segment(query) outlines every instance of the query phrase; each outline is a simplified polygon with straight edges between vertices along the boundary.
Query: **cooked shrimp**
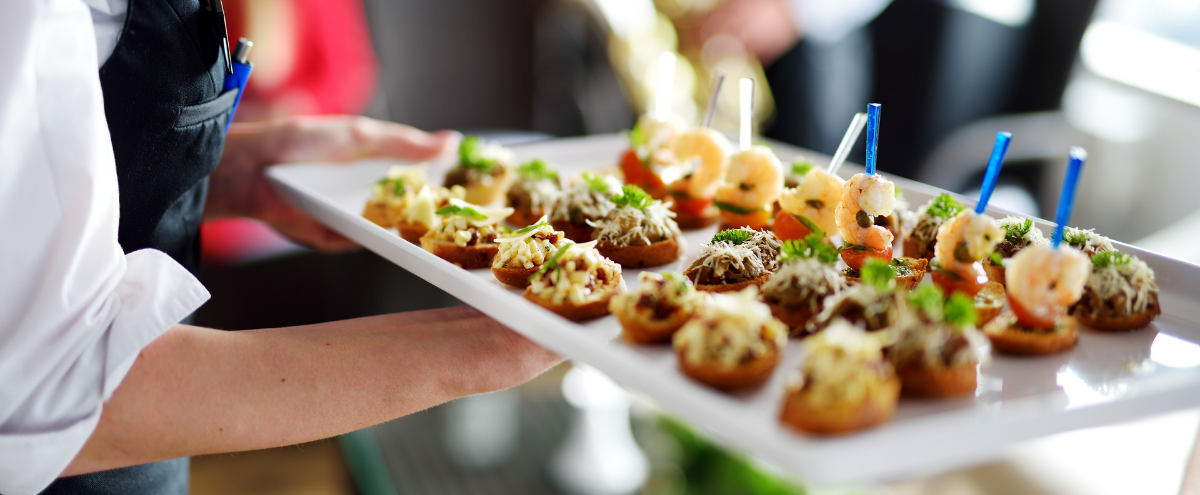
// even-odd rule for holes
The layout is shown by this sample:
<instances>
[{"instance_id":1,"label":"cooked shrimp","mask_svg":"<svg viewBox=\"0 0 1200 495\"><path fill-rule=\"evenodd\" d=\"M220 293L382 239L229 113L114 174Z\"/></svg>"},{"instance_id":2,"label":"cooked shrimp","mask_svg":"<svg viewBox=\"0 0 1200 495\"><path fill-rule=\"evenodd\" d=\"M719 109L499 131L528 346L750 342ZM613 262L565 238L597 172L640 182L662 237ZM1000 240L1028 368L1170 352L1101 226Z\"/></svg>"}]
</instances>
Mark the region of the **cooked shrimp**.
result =
<instances>
[{"instance_id":1,"label":"cooked shrimp","mask_svg":"<svg viewBox=\"0 0 1200 495\"><path fill-rule=\"evenodd\" d=\"M688 196L694 199L706 199L712 197L725 173L729 144L727 139L720 133L709 128L698 128L682 133L676 140L673 147L677 159L687 167L692 167L686 189Z\"/></svg>"},{"instance_id":2,"label":"cooked shrimp","mask_svg":"<svg viewBox=\"0 0 1200 495\"><path fill-rule=\"evenodd\" d=\"M969 210L964 210L941 225L936 236L935 254L941 267L949 269L957 263L969 263L980 260L989 255L998 243L1005 239L1005 232L992 217Z\"/></svg>"},{"instance_id":3,"label":"cooked shrimp","mask_svg":"<svg viewBox=\"0 0 1200 495\"><path fill-rule=\"evenodd\" d=\"M799 186L792 189L786 189L779 199L780 207L788 213L804 217L814 222L830 236L839 229L836 222L834 212L841 199L844 183L843 179L822 170L815 169L808 172Z\"/></svg>"},{"instance_id":4,"label":"cooked shrimp","mask_svg":"<svg viewBox=\"0 0 1200 495\"><path fill-rule=\"evenodd\" d=\"M730 160L724 183L717 188L716 201L751 210L761 209L773 203L782 194L784 178L782 164L771 149L765 146L754 146L733 156Z\"/></svg>"},{"instance_id":5,"label":"cooked shrimp","mask_svg":"<svg viewBox=\"0 0 1200 495\"><path fill-rule=\"evenodd\" d=\"M894 238L892 233L884 227L874 225L874 216L890 216L895 206L895 185L879 175L869 175L860 173L855 175L844 184L842 195L835 212L835 220L844 241L849 244L863 245L881 251L889 248Z\"/></svg>"},{"instance_id":6,"label":"cooked shrimp","mask_svg":"<svg viewBox=\"0 0 1200 495\"><path fill-rule=\"evenodd\" d=\"M1087 257L1077 250L1064 246L1056 249L1048 245L1026 247L1012 257L1007 267L1005 276L1008 293L1023 309L1039 319L1051 318L1080 299L1091 270L1091 264Z\"/></svg>"}]
</instances>

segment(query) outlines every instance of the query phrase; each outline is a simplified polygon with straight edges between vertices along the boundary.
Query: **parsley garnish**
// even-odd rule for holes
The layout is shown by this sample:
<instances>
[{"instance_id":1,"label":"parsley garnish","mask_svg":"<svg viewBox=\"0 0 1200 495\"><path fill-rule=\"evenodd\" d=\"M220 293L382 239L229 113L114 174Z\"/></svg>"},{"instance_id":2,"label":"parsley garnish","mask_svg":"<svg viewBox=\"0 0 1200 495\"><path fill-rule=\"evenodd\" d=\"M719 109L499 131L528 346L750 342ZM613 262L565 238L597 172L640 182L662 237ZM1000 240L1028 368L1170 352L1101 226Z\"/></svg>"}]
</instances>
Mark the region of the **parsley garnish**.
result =
<instances>
[{"instance_id":1,"label":"parsley garnish","mask_svg":"<svg viewBox=\"0 0 1200 495\"><path fill-rule=\"evenodd\" d=\"M1030 219L1026 219L1020 223L1002 224L1001 226L1005 231L1005 240L1011 242L1019 241L1029 234L1033 227L1033 221Z\"/></svg>"},{"instance_id":2,"label":"parsley garnish","mask_svg":"<svg viewBox=\"0 0 1200 495\"><path fill-rule=\"evenodd\" d=\"M559 260L564 256L569 249L574 243L566 240L563 245L558 248L533 275L530 276L530 280L549 271L557 269Z\"/></svg>"},{"instance_id":3,"label":"parsley garnish","mask_svg":"<svg viewBox=\"0 0 1200 495\"><path fill-rule=\"evenodd\" d=\"M727 242L735 245L739 245L751 238L753 234L749 230L741 229L728 229L719 232L713 236L710 242L714 244L718 242Z\"/></svg>"},{"instance_id":4,"label":"parsley garnish","mask_svg":"<svg viewBox=\"0 0 1200 495\"><path fill-rule=\"evenodd\" d=\"M878 252L876 249L863 245L852 244L844 243L840 249L842 250L863 251L874 253Z\"/></svg>"},{"instance_id":5,"label":"parsley garnish","mask_svg":"<svg viewBox=\"0 0 1200 495\"><path fill-rule=\"evenodd\" d=\"M631 144L631 147L635 149L645 147L647 143L639 121L639 122L635 124L631 130L627 132L627 136Z\"/></svg>"},{"instance_id":6,"label":"parsley garnish","mask_svg":"<svg viewBox=\"0 0 1200 495\"><path fill-rule=\"evenodd\" d=\"M607 193L609 190L609 184L601 177L589 172L583 172L582 177L592 191L602 193Z\"/></svg>"},{"instance_id":7,"label":"parsley garnish","mask_svg":"<svg viewBox=\"0 0 1200 495\"><path fill-rule=\"evenodd\" d=\"M406 189L403 177L395 177L393 178L384 178L379 180L377 184L387 189L391 190L394 195L399 196L404 195Z\"/></svg>"},{"instance_id":8,"label":"parsley garnish","mask_svg":"<svg viewBox=\"0 0 1200 495\"><path fill-rule=\"evenodd\" d=\"M527 180L552 180L558 182L559 178L557 171L543 160L538 157L518 166L518 173Z\"/></svg>"},{"instance_id":9,"label":"parsley garnish","mask_svg":"<svg viewBox=\"0 0 1200 495\"><path fill-rule=\"evenodd\" d=\"M931 319L936 320L941 320L943 316L944 295L941 289L931 283L923 282L914 290L908 295L908 301L915 307Z\"/></svg>"},{"instance_id":10,"label":"parsley garnish","mask_svg":"<svg viewBox=\"0 0 1200 495\"><path fill-rule=\"evenodd\" d=\"M435 211L435 214L441 216L460 216L474 220L482 221L489 218L473 208L456 205L450 205Z\"/></svg>"},{"instance_id":11,"label":"parsley garnish","mask_svg":"<svg viewBox=\"0 0 1200 495\"><path fill-rule=\"evenodd\" d=\"M824 236L814 233L800 240L790 240L786 241L782 244L779 256L779 262L783 263L793 259L814 258L825 264L832 265L836 263L838 257L836 249L832 246L823 242Z\"/></svg>"},{"instance_id":12,"label":"parsley garnish","mask_svg":"<svg viewBox=\"0 0 1200 495\"><path fill-rule=\"evenodd\" d=\"M1088 239L1088 232L1071 227L1066 227L1063 236L1063 241L1067 242L1070 245L1081 249L1086 246Z\"/></svg>"},{"instance_id":13,"label":"parsley garnish","mask_svg":"<svg viewBox=\"0 0 1200 495\"><path fill-rule=\"evenodd\" d=\"M639 187L634 185L624 185L620 193L610 198L610 201L619 206L629 206L640 210L644 209L652 203L653 199L643 190Z\"/></svg>"},{"instance_id":14,"label":"parsley garnish","mask_svg":"<svg viewBox=\"0 0 1200 495\"><path fill-rule=\"evenodd\" d=\"M932 217L947 218L953 217L963 210L963 205L958 202L951 196L947 193L943 193L931 200L926 209L926 213Z\"/></svg>"},{"instance_id":15,"label":"parsley garnish","mask_svg":"<svg viewBox=\"0 0 1200 495\"><path fill-rule=\"evenodd\" d=\"M990 262L994 265L1002 265L1003 258L999 252L992 252L989 258Z\"/></svg>"},{"instance_id":16,"label":"parsley garnish","mask_svg":"<svg viewBox=\"0 0 1200 495\"><path fill-rule=\"evenodd\" d=\"M460 143L459 150L459 159L461 167L478 169L485 172L491 172L496 165L495 161L486 159L482 156L481 149L483 145L483 141L481 137L477 136L465 136Z\"/></svg>"},{"instance_id":17,"label":"parsley garnish","mask_svg":"<svg viewBox=\"0 0 1200 495\"><path fill-rule=\"evenodd\" d=\"M1116 267L1126 265L1131 261L1131 257L1129 255L1115 251L1104 251L1096 254L1092 257L1092 263L1095 268L1099 268Z\"/></svg>"},{"instance_id":18,"label":"parsley garnish","mask_svg":"<svg viewBox=\"0 0 1200 495\"><path fill-rule=\"evenodd\" d=\"M896 276L895 271L888 263L876 258L869 258L865 263L860 271L862 280L867 284L884 291L890 290L895 287L895 280Z\"/></svg>"},{"instance_id":19,"label":"parsley garnish","mask_svg":"<svg viewBox=\"0 0 1200 495\"><path fill-rule=\"evenodd\" d=\"M974 326L978 321L978 315L972 298L956 291L948 299L944 298L944 293L935 284L923 283L908 295L908 302L925 314L930 319L936 321L943 321L955 327Z\"/></svg>"},{"instance_id":20,"label":"parsley garnish","mask_svg":"<svg viewBox=\"0 0 1200 495\"><path fill-rule=\"evenodd\" d=\"M514 235L519 235L527 233L537 229L544 226L548 226L549 224L544 218L536 223L517 230L511 233Z\"/></svg>"},{"instance_id":21,"label":"parsley garnish","mask_svg":"<svg viewBox=\"0 0 1200 495\"><path fill-rule=\"evenodd\" d=\"M794 175L803 177L814 168L814 164L805 158L798 158L791 164L791 171Z\"/></svg>"},{"instance_id":22,"label":"parsley garnish","mask_svg":"<svg viewBox=\"0 0 1200 495\"><path fill-rule=\"evenodd\" d=\"M972 298L960 292L956 292L949 297L945 304L943 311L945 322L958 327L973 326L978 323L979 318Z\"/></svg>"}]
</instances>

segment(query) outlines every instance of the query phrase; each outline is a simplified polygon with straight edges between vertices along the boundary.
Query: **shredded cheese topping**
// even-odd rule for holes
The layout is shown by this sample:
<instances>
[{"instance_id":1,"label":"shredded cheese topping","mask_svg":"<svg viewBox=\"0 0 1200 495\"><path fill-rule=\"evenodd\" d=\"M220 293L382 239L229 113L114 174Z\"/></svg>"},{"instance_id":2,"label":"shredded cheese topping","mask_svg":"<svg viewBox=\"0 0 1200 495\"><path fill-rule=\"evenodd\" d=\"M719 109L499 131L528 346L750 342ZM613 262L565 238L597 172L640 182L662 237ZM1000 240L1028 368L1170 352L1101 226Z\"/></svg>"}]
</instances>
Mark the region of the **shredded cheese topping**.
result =
<instances>
[{"instance_id":1,"label":"shredded cheese topping","mask_svg":"<svg viewBox=\"0 0 1200 495\"><path fill-rule=\"evenodd\" d=\"M618 245L643 246L676 238L680 233L678 226L673 219L675 215L666 204L656 200L642 210L632 206L619 206L611 210L600 220L586 222L595 229L593 239L614 243Z\"/></svg>"},{"instance_id":2,"label":"shredded cheese topping","mask_svg":"<svg viewBox=\"0 0 1200 495\"><path fill-rule=\"evenodd\" d=\"M848 286L845 277L833 267L823 263L818 258L801 258L785 262L763 287L763 299L770 303L787 305L806 306L813 312L819 312L826 297L837 294L845 290Z\"/></svg>"},{"instance_id":3,"label":"shredded cheese topping","mask_svg":"<svg viewBox=\"0 0 1200 495\"><path fill-rule=\"evenodd\" d=\"M751 237L739 244L722 241L712 243L706 246L697 260L693 262L684 274L695 283L709 285L732 284L755 279L778 270L778 257L782 243L771 232L742 228L751 233Z\"/></svg>"},{"instance_id":4,"label":"shredded cheese topping","mask_svg":"<svg viewBox=\"0 0 1200 495\"><path fill-rule=\"evenodd\" d=\"M788 381L787 388L792 392L802 392L804 400L817 406L860 401L877 390L883 382L892 376L891 366L883 360L882 345L878 339L845 321L838 319L821 333L807 338L802 342L804 350L804 360L800 367L800 373Z\"/></svg>"},{"instance_id":5,"label":"shredded cheese topping","mask_svg":"<svg viewBox=\"0 0 1200 495\"><path fill-rule=\"evenodd\" d=\"M513 184L506 195L510 206L526 208L533 211L541 211L552 207L557 199L563 193L557 181L545 178L531 180L520 180Z\"/></svg>"},{"instance_id":6,"label":"shredded cheese topping","mask_svg":"<svg viewBox=\"0 0 1200 495\"><path fill-rule=\"evenodd\" d=\"M556 267L534 275L531 279L529 288L533 294L556 305L569 303L577 306L599 300L605 296L608 290L615 288L621 273L621 267L603 256L594 248L595 241L587 243L571 245L558 261Z\"/></svg>"},{"instance_id":7,"label":"shredded cheese topping","mask_svg":"<svg viewBox=\"0 0 1200 495\"><path fill-rule=\"evenodd\" d=\"M613 177L603 177L608 188L604 191L594 191L585 180L577 182L563 194L556 199L550 217L551 221L566 221L575 225L584 225L587 220L596 220L604 217L616 206L609 198L621 191L621 186Z\"/></svg>"},{"instance_id":8,"label":"shredded cheese topping","mask_svg":"<svg viewBox=\"0 0 1200 495\"><path fill-rule=\"evenodd\" d=\"M1089 258L1100 252L1116 250L1109 239L1098 234L1092 229L1079 229L1067 226L1064 230L1064 241L1073 247L1084 252ZM1080 239L1084 240L1082 244L1071 244L1071 240Z\"/></svg>"},{"instance_id":9,"label":"shredded cheese topping","mask_svg":"<svg viewBox=\"0 0 1200 495\"><path fill-rule=\"evenodd\" d=\"M769 307L757 300L758 292L756 287L748 287L742 291L731 294L712 294L694 317L685 324L673 337L673 344L676 349L686 347L683 358L694 364L712 363L727 370L786 346L788 327L773 317Z\"/></svg>"},{"instance_id":10,"label":"shredded cheese topping","mask_svg":"<svg viewBox=\"0 0 1200 495\"><path fill-rule=\"evenodd\" d=\"M1121 317L1141 313L1157 303L1158 290L1154 273L1141 259L1131 256L1129 262L1122 265L1112 265L1105 267L1093 267L1084 289L1084 294L1079 305L1097 315Z\"/></svg>"},{"instance_id":11,"label":"shredded cheese topping","mask_svg":"<svg viewBox=\"0 0 1200 495\"><path fill-rule=\"evenodd\" d=\"M972 326L957 329L943 322L931 323L920 318L915 310L907 312L901 322L897 326L896 339L889 348L889 358L899 366L917 366L938 369L965 366L972 366L985 360L990 346L985 336Z\"/></svg>"},{"instance_id":12,"label":"shredded cheese topping","mask_svg":"<svg viewBox=\"0 0 1200 495\"><path fill-rule=\"evenodd\" d=\"M650 320L663 319L676 315L691 316L704 303L706 295L695 290L692 284L678 273L669 272L657 273L643 270L639 276L639 287L634 291L616 296L612 300L611 307L614 313L633 314Z\"/></svg>"},{"instance_id":13,"label":"shredded cheese topping","mask_svg":"<svg viewBox=\"0 0 1200 495\"><path fill-rule=\"evenodd\" d=\"M515 267L530 269L539 267L557 250L565 236L563 232L556 231L546 223L532 230L518 236L498 239L499 251L493 262L494 268Z\"/></svg>"}]
</instances>

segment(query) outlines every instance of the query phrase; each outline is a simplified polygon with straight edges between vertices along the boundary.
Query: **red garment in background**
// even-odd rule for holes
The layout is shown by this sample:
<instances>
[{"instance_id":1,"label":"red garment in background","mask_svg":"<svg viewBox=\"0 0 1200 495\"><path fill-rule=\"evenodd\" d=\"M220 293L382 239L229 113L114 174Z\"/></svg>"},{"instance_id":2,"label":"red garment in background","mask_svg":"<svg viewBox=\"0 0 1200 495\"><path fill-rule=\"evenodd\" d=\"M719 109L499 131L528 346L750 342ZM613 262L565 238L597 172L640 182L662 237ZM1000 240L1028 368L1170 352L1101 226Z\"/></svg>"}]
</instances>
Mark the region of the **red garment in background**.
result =
<instances>
[{"instance_id":1,"label":"red garment in background","mask_svg":"<svg viewBox=\"0 0 1200 495\"><path fill-rule=\"evenodd\" d=\"M243 121L248 117L261 116L357 114L363 111L375 95L378 75L378 67L361 0L289 0L295 23L292 39L250 40L259 43L293 42L294 58L289 72L271 87L256 83L252 73L243 100L236 121ZM228 265L296 248L261 222L244 219L223 219L202 223L200 236L202 263ZM247 36L247 2L256 0L226 0L224 4L228 21L231 49L239 37ZM254 63L257 51L251 50L250 59ZM260 59L258 63L271 63Z\"/></svg>"}]
</instances>

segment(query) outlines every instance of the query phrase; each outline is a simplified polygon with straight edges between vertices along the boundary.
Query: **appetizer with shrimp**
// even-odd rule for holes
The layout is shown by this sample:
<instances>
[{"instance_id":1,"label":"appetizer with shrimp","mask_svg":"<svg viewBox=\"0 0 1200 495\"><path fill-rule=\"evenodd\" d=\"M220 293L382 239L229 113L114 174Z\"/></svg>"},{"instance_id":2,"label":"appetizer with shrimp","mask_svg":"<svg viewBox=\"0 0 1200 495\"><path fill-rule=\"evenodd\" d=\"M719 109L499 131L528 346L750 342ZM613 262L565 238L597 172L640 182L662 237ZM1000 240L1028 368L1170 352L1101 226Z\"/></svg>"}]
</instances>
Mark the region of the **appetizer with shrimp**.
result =
<instances>
[{"instance_id":1,"label":"appetizer with shrimp","mask_svg":"<svg viewBox=\"0 0 1200 495\"><path fill-rule=\"evenodd\" d=\"M610 300L622 290L620 266L604 257L595 248L595 242L580 244L564 241L551 257L531 277L522 297L565 318L575 321L585 321L608 314Z\"/></svg>"},{"instance_id":2,"label":"appetizer with shrimp","mask_svg":"<svg viewBox=\"0 0 1200 495\"><path fill-rule=\"evenodd\" d=\"M673 148L683 175L678 179L668 184L667 189L672 201L671 208L676 214L676 221L682 229L698 229L714 224L718 218L718 210L714 204L714 197L722 179L726 172L730 144L724 135L710 128L702 127L681 133L676 140Z\"/></svg>"},{"instance_id":3,"label":"appetizer with shrimp","mask_svg":"<svg viewBox=\"0 0 1200 495\"><path fill-rule=\"evenodd\" d=\"M372 190L372 194L364 208L362 216L373 223L385 228L395 226L397 218L405 206L405 202L411 191L415 192L427 183L423 169L419 166L393 166L388 169L385 177L377 181Z\"/></svg>"},{"instance_id":4,"label":"appetizer with shrimp","mask_svg":"<svg viewBox=\"0 0 1200 495\"><path fill-rule=\"evenodd\" d=\"M773 315L789 326L793 335L803 334L809 322L821 311L824 301L829 297L838 295L848 287L845 279L835 268L837 257L836 248L826 243L820 234L814 233L802 240L790 240L782 243L779 259L779 269L762 287L762 299L771 309Z\"/></svg>"},{"instance_id":5,"label":"appetizer with shrimp","mask_svg":"<svg viewBox=\"0 0 1200 495\"><path fill-rule=\"evenodd\" d=\"M787 341L787 326L773 317L769 308L758 300L757 287L748 287L738 292L712 295L674 335L672 341L681 371L687 376L718 389L727 390L756 387L767 381L779 360Z\"/></svg>"},{"instance_id":6,"label":"appetizer with shrimp","mask_svg":"<svg viewBox=\"0 0 1200 495\"><path fill-rule=\"evenodd\" d=\"M527 226L536 222L543 216L548 214L555 201L562 192L558 171L541 159L534 159L520 165L517 169L516 179L506 194L506 202L508 206L514 209L513 215L509 217L508 221L520 226Z\"/></svg>"},{"instance_id":7,"label":"appetizer with shrimp","mask_svg":"<svg viewBox=\"0 0 1200 495\"><path fill-rule=\"evenodd\" d=\"M984 213L977 213L973 210L963 210L940 226L938 230L937 241L934 247L936 257L930 262L932 281L948 293L962 292L973 298L989 280L980 260L988 257L998 243L1005 239L1005 232L992 217Z\"/></svg>"},{"instance_id":8,"label":"appetizer with shrimp","mask_svg":"<svg viewBox=\"0 0 1200 495\"><path fill-rule=\"evenodd\" d=\"M722 229L746 227L753 229L762 229L770 226L772 210L783 189L783 165L770 147L755 145L734 155L730 160L724 182L719 185L715 193L715 205L720 211Z\"/></svg>"},{"instance_id":9,"label":"appetizer with shrimp","mask_svg":"<svg viewBox=\"0 0 1200 495\"><path fill-rule=\"evenodd\" d=\"M657 200L667 197L667 185L680 178L683 174L673 148L678 138L688 127L679 118L672 116L662 121L651 114L644 114L628 134L630 148L620 157L620 168L624 176L624 182L640 187Z\"/></svg>"},{"instance_id":10,"label":"appetizer with shrimp","mask_svg":"<svg viewBox=\"0 0 1200 495\"><path fill-rule=\"evenodd\" d=\"M440 218L440 225L421 236L419 240L422 248L445 260L467 269L484 268L491 265L498 252L499 247L495 242L502 232L500 221L512 214L512 208L488 208L468 203L458 199L452 199L447 207L436 210L435 214Z\"/></svg>"},{"instance_id":11,"label":"appetizer with shrimp","mask_svg":"<svg viewBox=\"0 0 1200 495\"><path fill-rule=\"evenodd\" d=\"M767 231L742 228L724 230L716 234L694 262L684 272L699 290L707 292L726 292L739 291L749 285L762 286L778 268L778 260L781 244L774 234Z\"/></svg>"},{"instance_id":12,"label":"appetizer with shrimp","mask_svg":"<svg viewBox=\"0 0 1200 495\"><path fill-rule=\"evenodd\" d=\"M953 218L963 211L964 206L947 193L942 193L932 199L918 210L916 223L903 242L903 251L906 257L915 258L931 259L935 257L934 247L937 241L937 235L941 225Z\"/></svg>"},{"instance_id":13,"label":"appetizer with shrimp","mask_svg":"<svg viewBox=\"0 0 1200 495\"><path fill-rule=\"evenodd\" d=\"M912 290L921 282L928 270L928 261L924 259L900 258L894 258L887 263L895 275L895 282L897 286L906 290ZM860 271L847 267L842 272L845 279L851 285L862 283L863 279Z\"/></svg>"},{"instance_id":14,"label":"appetizer with shrimp","mask_svg":"<svg viewBox=\"0 0 1200 495\"><path fill-rule=\"evenodd\" d=\"M518 288L523 288L529 285L529 279L564 242L565 236L562 232L554 230L544 216L538 222L513 232L507 237L499 238L495 241L498 246L498 253L491 264L491 270L500 282Z\"/></svg>"},{"instance_id":15,"label":"appetizer with shrimp","mask_svg":"<svg viewBox=\"0 0 1200 495\"><path fill-rule=\"evenodd\" d=\"M881 343L875 336L865 333L844 320L835 320L823 333L806 338L802 343L805 357L797 373L786 381L786 394L780 415L782 422L789 426L805 432L829 435L843 434L870 428L890 420L897 406L902 383L884 357Z\"/></svg>"},{"instance_id":16,"label":"appetizer with shrimp","mask_svg":"<svg viewBox=\"0 0 1200 495\"><path fill-rule=\"evenodd\" d=\"M609 305L610 310L620 322L623 329L622 335L629 341L637 343L657 343L670 341L672 335L688 321L705 302L705 293L696 291L690 280L678 273L669 271L658 273L643 271L639 276L639 284L636 290L613 297Z\"/></svg>"},{"instance_id":17,"label":"appetizer with shrimp","mask_svg":"<svg viewBox=\"0 0 1200 495\"><path fill-rule=\"evenodd\" d=\"M1063 246L1040 245L1027 247L1013 256L1006 269L1006 285L1011 312L1000 315L983 327L996 351L1011 354L1052 354L1072 348L1079 339L1075 319L1068 315L1068 309L1080 300L1090 272L1090 262L1079 250Z\"/></svg>"},{"instance_id":18,"label":"appetizer with shrimp","mask_svg":"<svg viewBox=\"0 0 1200 495\"><path fill-rule=\"evenodd\" d=\"M998 221L998 225L1005 231L1003 240L997 244L992 253L982 264L990 281L1003 285L1005 281L1005 268L1004 263L1018 252L1030 246L1045 245L1049 242L1034 225L1033 220L1009 216Z\"/></svg>"},{"instance_id":19,"label":"appetizer with shrimp","mask_svg":"<svg viewBox=\"0 0 1200 495\"><path fill-rule=\"evenodd\" d=\"M919 396L944 397L971 394L976 390L978 364L986 358L987 340L976 328L977 318L972 299L960 293L954 293L947 299L936 285L924 283L908 295L908 310L897 328L895 341L885 351L903 385L902 392Z\"/></svg>"},{"instance_id":20,"label":"appetizer with shrimp","mask_svg":"<svg viewBox=\"0 0 1200 495\"><path fill-rule=\"evenodd\" d=\"M597 248L604 256L624 266L640 268L663 265L679 258L681 234L678 227L672 218L674 215L662 201L654 200L636 185L624 185L620 193L609 199L615 206L603 218L586 222L594 229L592 237L598 241Z\"/></svg>"},{"instance_id":21,"label":"appetizer with shrimp","mask_svg":"<svg viewBox=\"0 0 1200 495\"><path fill-rule=\"evenodd\" d=\"M862 283L855 284L840 292L825 299L821 312L810 321L806 329L807 333L815 333L821 331L834 321L841 319L846 320L871 332L884 331L896 324L902 316L904 301L904 291L898 290L895 271L891 265L880 260L871 258L867 260L861 271Z\"/></svg>"},{"instance_id":22,"label":"appetizer with shrimp","mask_svg":"<svg viewBox=\"0 0 1200 495\"><path fill-rule=\"evenodd\" d=\"M803 174L803 180L794 188L785 189L778 199L780 211L776 213L773 228L777 236L782 240L803 239L814 233L819 233L822 237L838 231L838 225L835 218L835 211L841 200L845 181L840 178L820 169L811 168Z\"/></svg>"},{"instance_id":23,"label":"appetizer with shrimp","mask_svg":"<svg viewBox=\"0 0 1200 495\"><path fill-rule=\"evenodd\" d=\"M873 258L890 264L893 260L893 233L884 226L877 224L876 218L892 216L896 203L895 185L878 174L858 173L845 182L834 216L839 231L843 238L843 244L839 251L841 258L848 265L847 277L852 280L861 278L859 274L866 262ZM924 276L926 264L919 260L900 257L894 265L900 273L904 285L914 284Z\"/></svg>"},{"instance_id":24,"label":"appetizer with shrimp","mask_svg":"<svg viewBox=\"0 0 1200 495\"><path fill-rule=\"evenodd\" d=\"M594 228L587 222L602 219L617 206L609 199L622 191L622 186L614 177L600 176L584 171L580 180L576 181L572 186L556 199L550 214L551 225L557 230L563 231L568 239L578 243L592 241Z\"/></svg>"},{"instance_id":25,"label":"appetizer with shrimp","mask_svg":"<svg viewBox=\"0 0 1200 495\"><path fill-rule=\"evenodd\" d=\"M469 204L486 205L497 202L505 192L513 179L516 159L512 151L494 142L488 142L477 136L467 136L462 139L458 150L459 162L448 171L444 181L446 187L461 185L466 189L465 199Z\"/></svg>"},{"instance_id":26,"label":"appetizer with shrimp","mask_svg":"<svg viewBox=\"0 0 1200 495\"><path fill-rule=\"evenodd\" d=\"M1148 326L1161 312L1158 299L1158 289L1153 271L1141 260L1136 257L1115 251L1101 251L1091 257L1092 266L1080 300L1071 308L1071 314L1082 323L1092 328L1111 331L1126 331Z\"/></svg>"}]
</instances>

